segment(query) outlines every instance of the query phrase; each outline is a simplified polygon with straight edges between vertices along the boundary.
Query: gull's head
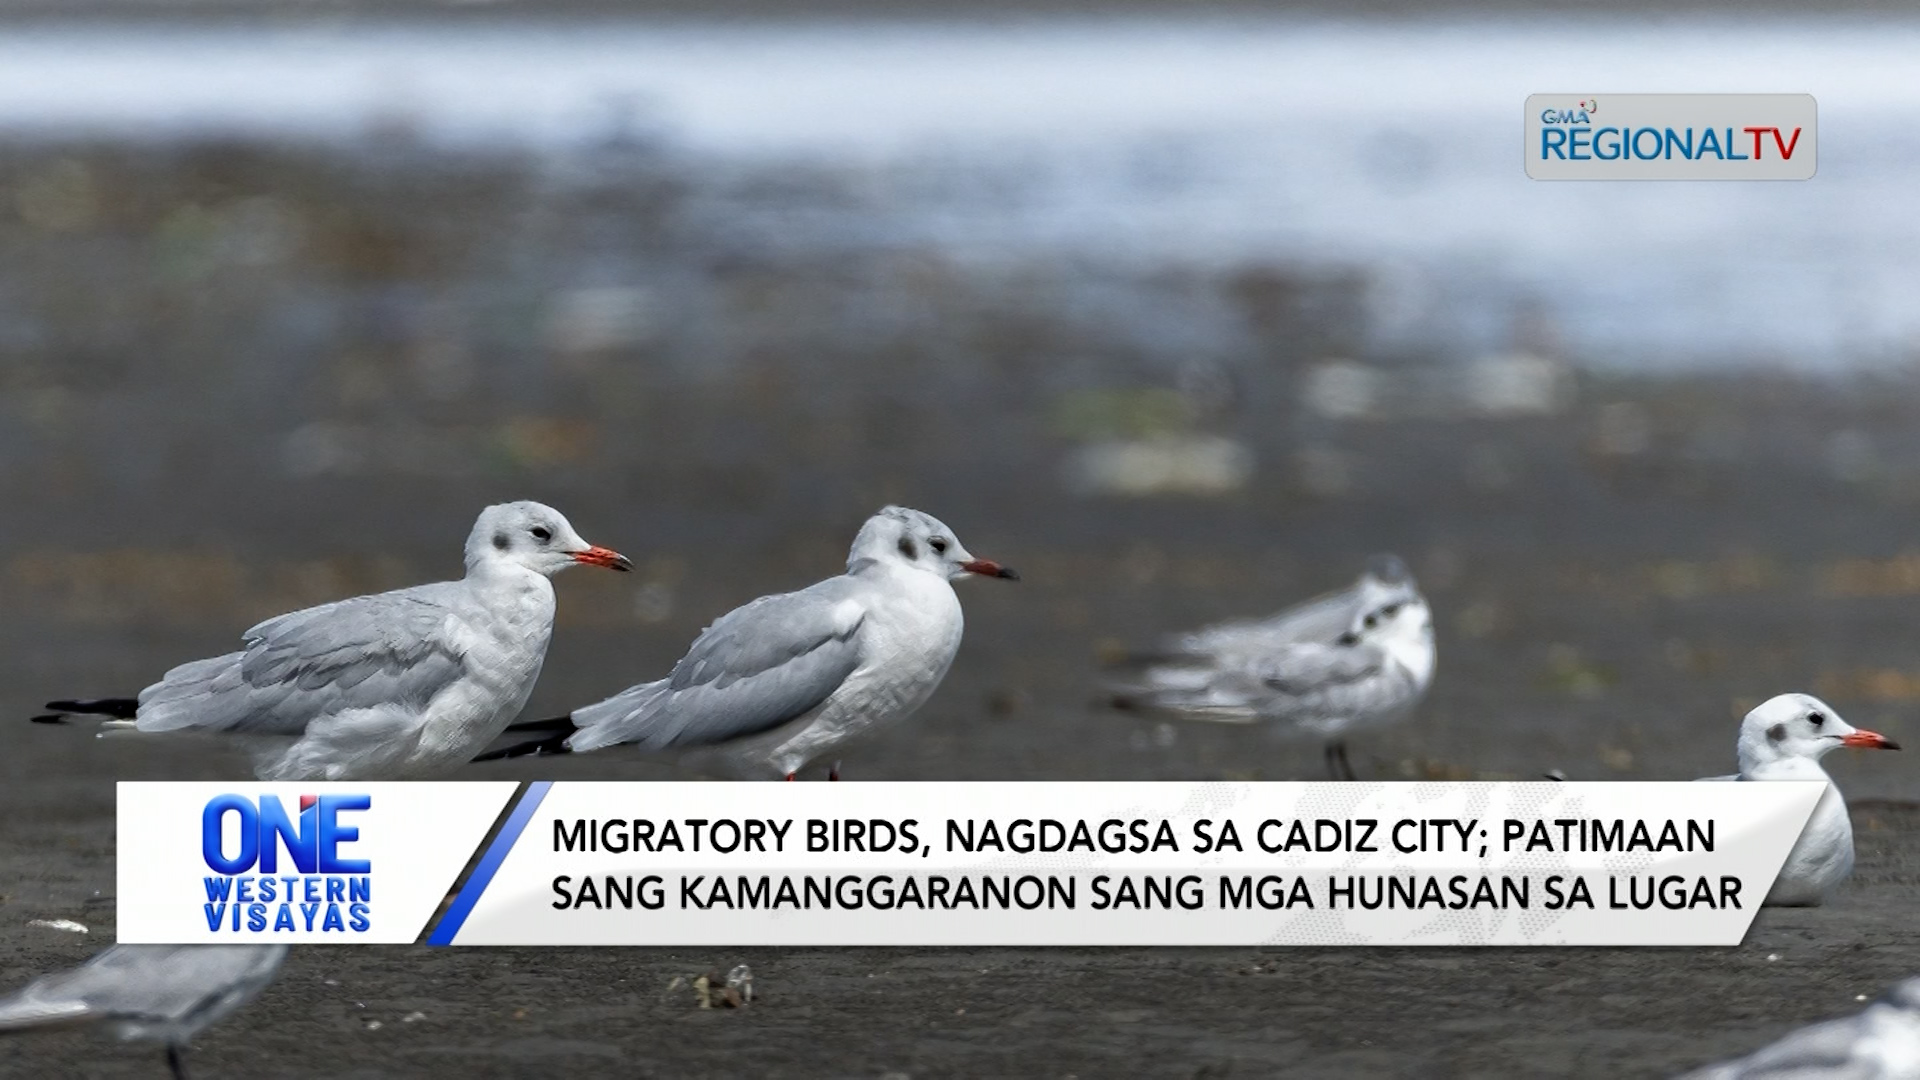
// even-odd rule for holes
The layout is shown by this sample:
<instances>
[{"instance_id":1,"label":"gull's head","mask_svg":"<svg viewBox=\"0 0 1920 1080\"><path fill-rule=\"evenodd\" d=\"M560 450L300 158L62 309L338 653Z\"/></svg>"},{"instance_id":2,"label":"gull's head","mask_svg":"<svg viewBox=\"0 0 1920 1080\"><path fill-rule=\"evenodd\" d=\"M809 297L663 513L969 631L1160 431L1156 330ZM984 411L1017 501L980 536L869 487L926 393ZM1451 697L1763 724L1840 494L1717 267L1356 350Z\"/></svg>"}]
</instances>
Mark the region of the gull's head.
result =
<instances>
[{"instance_id":1,"label":"gull's head","mask_svg":"<svg viewBox=\"0 0 1920 1080\"><path fill-rule=\"evenodd\" d=\"M465 558L469 571L485 566L516 566L549 576L576 564L595 565L621 571L631 570L630 560L612 550L587 543L557 510L533 501L520 501L490 506L481 513L467 542Z\"/></svg>"},{"instance_id":2,"label":"gull's head","mask_svg":"<svg viewBox=\"0 0 1920 1080\"><path fill-rule=\"evenodd\" d=\"M1369 574L1365 580L1369 587L1362 590L1362 602L1339 643L1345 645L1372 644L1382 649L1407 667L1422 684L1431 676L1434 664L1434 634L1431 610L1424 598L1412 584L1410 576L1395 585L1380 581Z\"/></svg>"},{"instance_id":3,"label":"gull's head","mask_svg":"<svg viewBox=\"0 0 1920 1080\"><path fill-rule=\"evenodd\" d=\"M1361 602L1341 639L1342 644L1355 644L1363 641L1381 643L1432 642L1433 626L1430 607L1409 578L1398 584L1387 584L1369 575L1364 580L1368 587L1362 590Z\"/></svg>"},{"instance_id":4,"label":"gull's head","mask_svg":"<svg viewBox=\"0 0 1920 1080\"><path fill-rule=\"evenodd\" d=\"M1378 554L1369 559L1356 591L1360 602L1354 620L1348 628L1349 634L1405 640L1432 639L1431 612L1408 567L1399 557L1391 554Z\"/></svg>"},{"instance_id":5,"label":"gull's head","mask_svg":"<svg viewBox=\"0 0 1920 1080\"><path fill-rule=\"evenodd\" d=\"M1756 767L1796 759L1815 761L1837 747L1898 750L1898 744L1875 732L1854 728L1822 701L1808 694L1790 693L1774 697L1749 712L1743 720L1738 745L1741 773L1747 775Z\"/></svg>"},{"instance_id":6,"label":"gull's head","mask_svg":"<svg viewBox=\"0 0 1920 1080\"><path fill-rule=\"evenodd\" d=\"M959 541L952 530L931 515L903 507L889 506L873 516L863 525L850 550L848 568L851 573L863 562L930 573L950 581L973 575L1018 580L1018 573L991 560L975 558Z\"/></svg>"}]
</instances>

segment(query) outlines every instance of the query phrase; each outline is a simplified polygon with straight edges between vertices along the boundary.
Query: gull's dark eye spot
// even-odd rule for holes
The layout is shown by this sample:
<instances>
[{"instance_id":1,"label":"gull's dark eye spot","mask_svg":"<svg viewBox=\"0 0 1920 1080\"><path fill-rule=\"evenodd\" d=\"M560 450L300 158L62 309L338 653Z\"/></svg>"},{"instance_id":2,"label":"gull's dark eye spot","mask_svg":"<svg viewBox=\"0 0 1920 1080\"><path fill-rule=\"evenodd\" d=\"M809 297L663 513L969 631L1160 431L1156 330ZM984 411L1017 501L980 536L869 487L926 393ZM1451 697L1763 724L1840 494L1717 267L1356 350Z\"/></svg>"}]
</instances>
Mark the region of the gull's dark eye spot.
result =
<instances>
[{"instance_id":1,"label":"gull's dark eye spot","mask_svg":"<svg viewBox=\"0 0 1920 1080\"><path fill-rule=\"evenodd\" d=\"M918 549L911 537L903 535L898 542L898 549L908 560L915 560L918 556Z\"/></svg>"},{"instance_id":2,"label":"gull's dark eye spot","mask_svg":"<svg viewBox=\"0 0 1920 1080\"><path fill-rule=\"evenodd\" d=\"M935 537L929 540L929 546L937 553L944 554L948 548L948 542L945 538L939 537Z\"/></svg>"},{"instance_id":3,"label":"gull's dark eye spot","mask_svg":"<svg viewBox=\"0 0 1920 1080\"><path fill-rule=\"evenodd\" d=\"M1370 614L1364 618L1363 624L1366 628L1371 629L1376 627L1378 623L1378 617L1374 614Z\"/></svg>"},{"instance_id":4,"label":"gull's dark eye spot","mask_svg":"<svg viewBox=\"0 0 1920 1080\"><path fill-rule=\"evenodd\" d=\"M1767 734L1769 740L1775 742L1782 741L1786 735L1786 728L1784 724L1778 723L1768 729Z\"/></svg>"},{"instance_id":5,"label":"gull's dark eye spot","mask_svg":"<svg viewBox=\"0 0 1920 1080\"><path fill-rule=\"evenodd\" d=\"M492 537L493 546L498 550L504 551L508 549L510 543L507 535L503 532L498 532Z\"/></svg>"},{"instance_id":6,"label":"gull's dark eye spot","mask_svg":"<svg viewBox=\"0 0 1920 1080\"><path fill-rule=\"evenodd\" d=\"M1823 713L1815 711L1809 714L1807 718L1811 725L1817 728L1821 727L1824 723L1826 718Z\"/></svg>"},{"instance_id":7,"label":"gull's dark eye spot","mask_svg":"<svg viewBox=\"0 0 1920 1080\"><path fill-rule=\"evenodd\" d=\"M536 526L531 529L531 533L535 539L543 543L550 541L552 537L552 531L543 526Z\"/></svg>"}]
</instances>

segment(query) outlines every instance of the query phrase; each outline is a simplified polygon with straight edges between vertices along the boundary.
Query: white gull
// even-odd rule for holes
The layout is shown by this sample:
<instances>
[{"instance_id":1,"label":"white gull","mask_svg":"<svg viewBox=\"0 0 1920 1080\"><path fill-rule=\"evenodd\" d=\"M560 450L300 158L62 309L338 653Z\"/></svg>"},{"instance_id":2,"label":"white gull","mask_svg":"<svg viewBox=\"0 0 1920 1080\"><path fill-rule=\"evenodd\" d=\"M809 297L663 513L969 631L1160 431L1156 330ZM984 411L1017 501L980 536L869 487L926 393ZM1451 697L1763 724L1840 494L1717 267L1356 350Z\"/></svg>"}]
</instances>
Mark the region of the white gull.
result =
<instances>
[{"instance_id":1,"label":"white gull","mask_svg":"<svg viewBox=\"0 0 1920 1080\"><path fill-rule=\"evenodd\" d=\"M627 743L655 752L709 748L736 771L792 777L803 767L854 737L908 717L929 699L949 669L963 636L964 618L952 581L974 576L1016 579L1016 573L992 561L974 558L945 524L919 511L889 506L866 521L852 545L845 573L795 592L761 597L723 616L704 631L666 679L639 685L563 717L516 726L514 730L551 732L546 737L502 748L486 757L510 757L542 752L585 752Z\"/></svg>"},{"instance_id":2,"label":"white gull","mask_svg":"<svg viewBox=\"0 0 1920 1080\"><path fill-rule=\"evenodd\" d=\"M1896 743L1882 735L1852 727L1829 706L1808 694L1790 693L1774 697L1749 712L1743 720L1737 744L1739 771L1737 775L1701 778L1714 781L1819 780L1827 785L1764 903L1776 906L1818 906L1850 875L1854 862L1852 830L1845 802L1819 760L1834 748L1900 749Z\"/></svg>"},{"instance_id":3,"label":"white gull","mask_svg":"<svg viewBox=\"0 0 1920 1080\"><path fill-rule=\"evenodd\" d=\"M266 620L246 632L244 650L177 666L135 699L49 702L55 714L35 719L54 723L73 713L109 715L108 728L141 732L186 732L243 736L257 739L256 774L265 780L359 780L429 776L465 763L495 738L522 709L539 675L551 635L556 600L549 577L578 563L628 570L626 557L584 541L560 513L536 502L515 502L486 508L466 542L464 578L335 602Z\"/></svg>"},{"instance_id":4,"label":"white gull","mask_svg":"<svg viewBox=\"0 0 1920 1080\"><path fill-rule=\"evenodd\" d=\"M1327 767L1334 778L1353 779L1344 744L1348 735L1392 723L1408 715L1430 685L1436 661L1431 612L1406 566L1394 556L1378 556L1353 587L1303 602L1265 620L1224 623L1168 639L1132 683L1115 687L1116 706L1167 711L1190 719L1262 725L1277 733L1325 739Z\"/></svg>"}]
</instances>

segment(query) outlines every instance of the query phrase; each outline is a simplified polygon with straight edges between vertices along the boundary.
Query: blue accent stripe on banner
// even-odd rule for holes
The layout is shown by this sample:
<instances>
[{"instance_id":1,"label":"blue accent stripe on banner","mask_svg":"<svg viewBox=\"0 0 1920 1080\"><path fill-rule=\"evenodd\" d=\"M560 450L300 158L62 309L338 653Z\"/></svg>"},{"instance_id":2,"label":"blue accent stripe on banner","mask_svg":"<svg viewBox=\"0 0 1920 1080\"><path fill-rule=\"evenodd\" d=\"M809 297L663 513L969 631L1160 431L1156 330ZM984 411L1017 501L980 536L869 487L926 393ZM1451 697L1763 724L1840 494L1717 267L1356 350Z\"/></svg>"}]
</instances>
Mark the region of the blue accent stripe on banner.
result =
<instances>
[{"instance_id":1,"label":"blue accent stripe on banner","mask_svg":"<svg viewBox=\"0 0 1920 1080\"><path fill-rule=\"evenodd\" d=\"M426 942L433 946L449 946L552 785L553 781L536 781L531 784L455 899Z\"/></svg>"}]
</instances>

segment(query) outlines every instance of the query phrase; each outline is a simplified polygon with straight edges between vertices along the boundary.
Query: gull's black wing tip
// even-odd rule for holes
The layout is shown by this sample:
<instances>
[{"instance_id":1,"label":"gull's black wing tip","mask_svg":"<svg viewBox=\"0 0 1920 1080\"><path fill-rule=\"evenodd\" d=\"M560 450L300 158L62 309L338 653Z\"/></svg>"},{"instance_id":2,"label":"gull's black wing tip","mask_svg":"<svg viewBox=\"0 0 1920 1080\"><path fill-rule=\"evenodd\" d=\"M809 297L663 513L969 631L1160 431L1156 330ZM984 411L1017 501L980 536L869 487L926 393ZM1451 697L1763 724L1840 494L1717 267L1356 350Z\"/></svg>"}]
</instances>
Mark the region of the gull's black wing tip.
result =
<instances>
[{"instance_id":1,"label":"gull's black wing tip","mask_svg":"<svg viewBox=\"0 0 1920 1080\"><path fill-rule=\"evenodd\" d=\"M137 698L103 698L95 699L56 700L47 702L44 707L56 713L67 714L101 715L116 719L129 720L137 718L139 703Z\"/></svg>"},{"instance_id":2,"label":"gull's black wing tip","mask_svg":"<svg viewBox=\"0 0 1920 1080\"><path fill-rule=\"evenodd\" d=\"M496 741L495 745L473 758L474 762L511 759L523 757L564 754L572 752L565 743L578 729L569 715L510 725L507 733L523 733L546 732L545 736L514 742L506 742L507 735Z\"/></svg>"}]
</instances>

